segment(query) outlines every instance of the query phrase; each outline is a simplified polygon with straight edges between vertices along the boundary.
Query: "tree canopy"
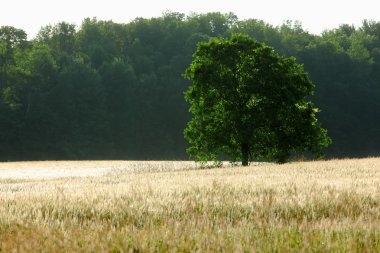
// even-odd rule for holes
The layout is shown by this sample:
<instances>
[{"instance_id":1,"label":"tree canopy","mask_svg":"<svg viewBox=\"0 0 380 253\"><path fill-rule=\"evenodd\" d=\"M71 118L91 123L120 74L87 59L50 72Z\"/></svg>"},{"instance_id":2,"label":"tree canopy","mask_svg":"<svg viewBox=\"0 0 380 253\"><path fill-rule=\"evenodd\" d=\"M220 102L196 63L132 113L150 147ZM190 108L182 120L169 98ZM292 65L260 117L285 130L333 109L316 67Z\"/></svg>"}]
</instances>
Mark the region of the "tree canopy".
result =
<instances>
[{"instance_id":1,"label":"tree canopy","mask_svg":"<svg viewBox=\"0 0 380 253\"><path fill-rule=\"evenodd\" d=\"M316 110L311 102L304 101L306 97L312 95L314 86L300 64L296 63L295 59L282 57L275 53L274 49L247 36L235 34L231 39L214 39L209 42L199 43L191 66L186 70L185 75L192 83L185 94L186 99L190 104L190 110L194 116L185 131L185 136L192 145L188 150L189 154L199 160L217 159L218 155L226 155L233 160L241 159L243 165L248 165L248 160L273 160L284 163L292 152L307 150L314 154L320 154L322 148L327 146L331 141L327 135L326 130L320 127L315 116Z\"/></svg>"},{"instance_id":2,"label":"tree canopy","mask_svg":"<svg viewBox=\"0 0 380 253\"><path fill-rule=\"evenodd\" d=\"M8 26L0 27L0 160L95 159L189 159L186 150L188 144L183 135L183 130L191 117L183 93L190 86L190 81L184 79L182 74L192 61L197 43L208 41L212 38L229 38L234 33L245 34L274 48L279 55L287 57L294 56L298 64L303 64L310 78L315 84L315 95L310 98L317 108L322 109L317 118L328 131L333 142L326 150L327 157L358 157L380 155L380 122L378 118L380 111L380 23L373 21L364 21L361 27L344 25L317 35L307 33L299 23L287 22L277 27L257 19L240 20L232 13L211 13L186 15L179 13L168 12L159 17L147 19L139 18L125 24L86 18L80 26L64 22L43 27L35 38L29 40L26 33L20 29Z\"/></svg>"}]
</instances>

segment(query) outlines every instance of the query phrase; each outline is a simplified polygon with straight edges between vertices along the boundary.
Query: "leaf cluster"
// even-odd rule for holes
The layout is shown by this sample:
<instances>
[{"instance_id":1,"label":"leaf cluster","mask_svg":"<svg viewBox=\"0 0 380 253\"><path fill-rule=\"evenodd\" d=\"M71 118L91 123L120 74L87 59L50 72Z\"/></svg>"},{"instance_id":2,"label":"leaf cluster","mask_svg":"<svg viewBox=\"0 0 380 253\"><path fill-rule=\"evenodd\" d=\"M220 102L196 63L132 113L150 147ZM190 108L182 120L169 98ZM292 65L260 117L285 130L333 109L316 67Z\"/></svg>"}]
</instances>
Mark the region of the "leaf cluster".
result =
<instances>
[{"instance_id":1,"label":"leaf cluster","mask_svg":"<svg viewBox=\"0 0 380 253\"><path fill-rule=\"evenodd\" d=\"M221 155L225 155L232 160L242 159L242 154L240 148L242 144L248 144L250 159L255 160L262 159L282 162L286 160L292 152L306 150L315 154L319 154L322 147L326 146L331 142L325 130L320 127L315 116L318 109L314 108L312 102L306 101L306 97L312 95L314 86L301 65L293 58L280 57L271 47L243 35L233 35L231 39L216 39L199 44L192 63L184 74L192 83L185 95L186 100L190 103L190 112L194 115L185 131L185 137L192 145L188 150L189 154L199 160L217 159Z\"/></svg>"}]
</instances>

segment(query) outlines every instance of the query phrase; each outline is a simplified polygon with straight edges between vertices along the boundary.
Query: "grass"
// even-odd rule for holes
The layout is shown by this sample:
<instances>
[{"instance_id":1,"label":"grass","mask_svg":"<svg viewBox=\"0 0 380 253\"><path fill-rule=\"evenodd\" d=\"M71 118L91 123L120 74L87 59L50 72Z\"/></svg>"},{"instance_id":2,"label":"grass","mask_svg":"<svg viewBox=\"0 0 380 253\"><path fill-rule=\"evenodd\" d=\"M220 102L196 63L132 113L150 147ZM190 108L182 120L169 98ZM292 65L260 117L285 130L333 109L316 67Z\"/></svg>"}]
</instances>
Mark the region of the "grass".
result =
<instances>
[{"instance_id":1,"label":"grass","mask_svg":"<svg viewBox=\"0 0 380 253\"><path fill-rule=\"evenodd\" d=\"M107 166L115 168L95 177L47 177L0 178L0 252L224 252L380 252L380 158L356 159L292 163L282 165L264 164L243 168L195 169L187 163L167 162L167 172L163 163L146 162L135 162L134 168L141 166L146 169L129 170L130 162L85 162L95 168ZM10 167L13 163L2 163L0 167L0 174ZM70 162L71 169L78 170L83 163ZM35 167L36 163L24 163L24 169ZM51 166L63 166L58 162L50 162Z\"/></svg>"}]
</instances>

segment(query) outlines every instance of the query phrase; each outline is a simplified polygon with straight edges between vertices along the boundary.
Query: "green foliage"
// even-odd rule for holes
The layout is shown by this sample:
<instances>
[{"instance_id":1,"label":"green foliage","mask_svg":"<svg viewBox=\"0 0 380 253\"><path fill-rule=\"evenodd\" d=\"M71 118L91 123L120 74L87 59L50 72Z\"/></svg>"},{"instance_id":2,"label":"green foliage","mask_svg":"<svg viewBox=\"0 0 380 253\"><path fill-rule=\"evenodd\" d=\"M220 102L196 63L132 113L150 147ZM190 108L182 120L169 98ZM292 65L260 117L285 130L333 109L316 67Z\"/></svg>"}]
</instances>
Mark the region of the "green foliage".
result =
<instances>
[{"instance_id":1,"label":"green foliage","mask_svg":"<svg viewBox=\"0 0 380 253\"><path fill-rule=\"evenodd\" d=\"M315 116L317 109L313 108L313 103L305 101L305 97L311 95L314 87L312 83L308 78L301 65L297 64L294 58L284 58L275 53L273 49L246 36L238 35L233 35L231 39L216 39L199 44L192 63L185 73L186 77L193 82L185 94L186 99L190 104L190 110L194 116L185 131L185 137L192 145L188 150L189 154L198 160L216 160L220 154L228 156L232 160L242 159L243 165L247 165L248 159L253 160L263 159L284 162L293 151L309 151L315 154L320 154L321 148L326 147L331 142L325 130L320 127Z\"/></svg>"},{"instance_id":2,"label":"green foliage","mask_svg":"<svg viewBox=\"0 0 380 253\"><path fill-rule=\"evenodd\" d=\"M318 114L319 122L329 130L329 134L334 141L326 152L329 157L380 155L380 123L377 119L380 112L380 26L378 22L365 20L362 26L357 28L349 25L344 25L317 36L304 31L300 23L288 21L277 27L256 19L240 20L232 13L213 13L184 15L180 13L167 12L160 17L150 19L138 18L127 24L122 24L94 19L85 19L80 27L64 22L43 27L34 40L28 40L25 32L14 27L0 27L0 160L69 159L188 159L185 149L189 146L183 136L183 130L191 117L183 93L190 85L181 75L192 61L192 55L198 43L208 41L213 38L226 38L235 33L246 34L274 48L282 56L295 56L298 63L303 64L311 80L316 83L315 96L309 98L322 111ZM252 97L246 105L252 110L264 103L260 98ZM263 131L260 138L274 139ZM246 68L250 67L251 62L247 61ZM223 103L218 110L223 110Z\"/></svg>"}]
</instances>

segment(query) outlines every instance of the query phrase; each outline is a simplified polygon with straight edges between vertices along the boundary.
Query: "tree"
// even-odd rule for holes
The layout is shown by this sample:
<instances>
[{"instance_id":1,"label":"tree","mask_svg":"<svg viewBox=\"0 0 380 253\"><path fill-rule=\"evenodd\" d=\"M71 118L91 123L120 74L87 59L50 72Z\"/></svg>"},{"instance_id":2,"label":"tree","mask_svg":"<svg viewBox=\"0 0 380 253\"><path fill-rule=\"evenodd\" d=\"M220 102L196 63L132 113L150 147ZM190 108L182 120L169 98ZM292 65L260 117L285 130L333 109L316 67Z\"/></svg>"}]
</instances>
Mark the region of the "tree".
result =
<instances>
[{"instance_id":1,"label":"tree","mask_svg":"<svg viewBox=\"0 0 380 253\"><path fill-rule=\"evenodd\" d=\"M188 150L189 155L200 161L217 160L219 155L224 155L235 161L241 158L243 167L248 165L249 160L259 159L272 160L282 163L286 161L293 152L302 152L307 151L315 155L320 155L322 148L328 146L331 142L326 130L320 127L315 116L318 109L314 108L311 102L306 101L306 97L312 95L314 86L303 69L302 65L297 64L294 58L284 58L275 53L274 49L243 35L233 35L231 39L215 39L199 44L194 55L194 59L190 66L185 72L185 77L192 82L185 94L185 98L190 104L190 112L194 115L184 132L186 139L192 144Z\"/></svg>"},{"instance_id":2,"label":"tree","mask_svg":"<svg viewBox=\"0 0 380 253\"><path fill-rule=\"evenodd\" d=\"M5 88L8 84L8 75L9 69L14 63L14 55L17 48L22 48L26 46L27 42L26 43L27 35L23 30L19 29L9 26L2 26L0 29L0 89Z\"/></svg>"},{"instance_id":3,"label":"tree","mask_svg":"<svg viewBox=\"0 0 380 253\"><path fill-rule=\"evenodd\" d=\"M134 97L130 94L133 94L136 86L136 77L133 68L125 59L116 58L110 63L104 63L100 69L101 80L103 88L102 95L104 98L107 126L107 136L111 144L110 155L113 159L119 159L128 154L133 150L134 146L132 141L136 133L133 131L134 125L133 115L134 111Z\"/></svg>"}]
</instances>

